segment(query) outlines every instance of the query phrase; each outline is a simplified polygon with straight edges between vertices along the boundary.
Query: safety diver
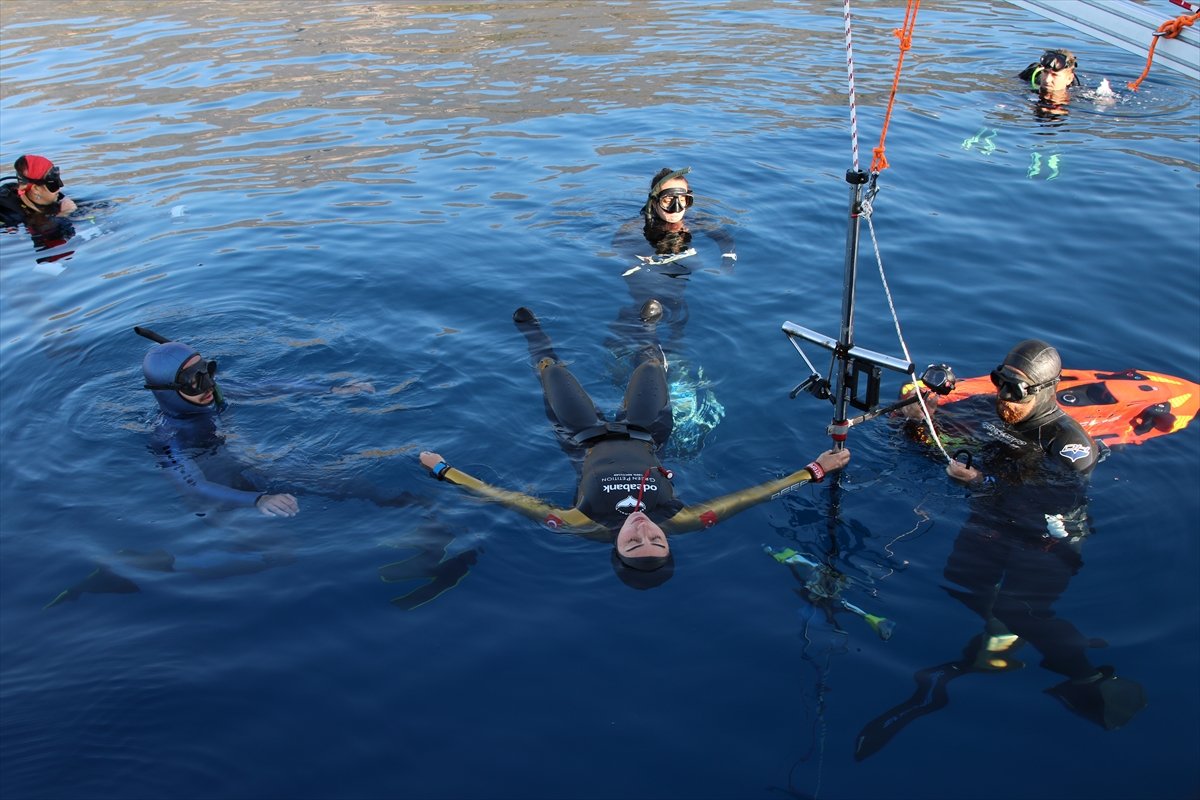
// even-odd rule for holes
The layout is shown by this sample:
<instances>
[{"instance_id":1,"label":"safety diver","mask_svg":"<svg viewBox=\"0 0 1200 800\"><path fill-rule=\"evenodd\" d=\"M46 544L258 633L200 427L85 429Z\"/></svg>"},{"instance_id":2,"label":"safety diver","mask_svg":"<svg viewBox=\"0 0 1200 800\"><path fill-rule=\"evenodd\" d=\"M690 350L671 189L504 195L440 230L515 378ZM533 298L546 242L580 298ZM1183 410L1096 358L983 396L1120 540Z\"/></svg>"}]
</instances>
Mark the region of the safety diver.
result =
<instances>
[{"instance_id":1,"label":"safety diver","mask_svg":"<svg viewBox=\"0 0 1200 800\"><path fill-rule=\"evenodd\" d=\"M1059 351L1040 339L1027 339L1014 346L990 376L996 390L994 408L1000 424L984 420L980 428L983 439L980 468L953 459L946 468L949 476L969 487L971 513L959 535L943 572L948 581L962 589L948 589L951 595L984 618L986 629L985 651L1002 660L1005 651L1021 639L1030 643L1043 655L1042 666L1068 679L1049 691L1075 712L1110 729L1122 726L1146 704L1141 685L1115 675L1111 666L1094 667L1085 655L1090 643L1073 624L1057 616L1052 607L1082 565L1082 543L1090 532L1086 496L1088 479L1106 448L1090 438L1078 422L1059 407L1055 394L1062 370Z\"/></svg>"}]
</instances>

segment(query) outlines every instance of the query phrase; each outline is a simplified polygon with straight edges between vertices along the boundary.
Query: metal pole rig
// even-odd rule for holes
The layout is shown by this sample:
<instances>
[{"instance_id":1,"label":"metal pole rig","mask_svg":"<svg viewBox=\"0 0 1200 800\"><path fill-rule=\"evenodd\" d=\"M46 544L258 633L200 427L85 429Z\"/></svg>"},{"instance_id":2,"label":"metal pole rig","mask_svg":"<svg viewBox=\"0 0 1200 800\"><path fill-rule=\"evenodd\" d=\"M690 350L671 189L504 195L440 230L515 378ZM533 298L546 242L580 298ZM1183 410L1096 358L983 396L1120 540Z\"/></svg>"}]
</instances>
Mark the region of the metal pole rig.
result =
<instances>
[{"instance_id":1,"label":"metal pole rig","mask_svg":"<svg viewBox=\"0 0 1200 800\"><path fill-rule=\"evenodd\" d=\"M805 390L820 399L830 399L834 406L834 415L828 430L835 450L843 448L850 427L907 404L910 400L879 407L879 396L883 368L906 375L914 374L914 365L909 362L857 346L854 342L854 307L856 290L860 216L863 210L863 192L870 179L865 171L851 169L846 172L846 180L850 187L850 205L846 243L840 332L837 340L796 323L786 320L781 328L813 373L788 395L793 398ZM831 352L832 357L829 377L821 378L800 347L801 339ZM848 416L850 407L865 412L853 418Z\"/></svg>"}]
</instances>

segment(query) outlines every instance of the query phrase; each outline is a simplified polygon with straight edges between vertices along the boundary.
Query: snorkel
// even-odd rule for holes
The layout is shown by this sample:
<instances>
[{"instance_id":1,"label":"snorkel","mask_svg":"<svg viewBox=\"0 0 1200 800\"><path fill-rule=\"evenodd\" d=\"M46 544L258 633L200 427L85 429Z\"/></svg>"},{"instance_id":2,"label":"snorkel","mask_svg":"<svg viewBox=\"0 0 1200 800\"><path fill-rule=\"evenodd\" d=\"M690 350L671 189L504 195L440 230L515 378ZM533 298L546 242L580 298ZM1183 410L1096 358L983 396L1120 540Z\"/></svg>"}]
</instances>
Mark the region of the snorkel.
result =
<instances>
[{"instance_id":1,"label":"snorkel","mask_svg":"<svg viewBox=\"0 0 1200 800\"><path fill-rule=\"evenodd\" d=\"M643 217L647 224L653 223L656 218L653 210L653 206L662 190L662 185L674 179L681 178L692 171L689 166L678 170L668 171L653 181L645 203L641 210Z\"/></svg>"},{"instance_id":2,"label":"snorkel","mask_svg":"<svg viewBox=\"0 0 1200 800\"><path fill-rule=\"evenodd\" d=\"M629 532L636 535L639 530L644 531L648 527L657 529L660 534L664 532L649 517L645 512L644 500L646 487L652 472L657 471L669 482L673 477L673 472L659 465L645 470L641 478L636 504L617 532L612 553L614 569L624 582L631 583L627 570L642 573L656 572L674 561L668 548L665 555L643 556L631 556L620 551L622 536ZM647 585L634 588L648 588ZM656 585L660 580L651 584Z\"/></svg>"},{"instance_id":3,"label":"snorkel","mask_svg":"<svg viewBox=\"0 0 1200 800\"><path fill-rule=\"evenodd\" d=\"M163 413L174 418L209 415L219 412L224 403L219 387L212 378L216 370L215 362L202 363L187 372L201 373L199 385L206 388L211 384L212 401L202 405L186 400L179 390L183 387L179 382L185 364L200 353L189 345L171 340L149 329L135 326L135 333L157 343L143 358L144 387L152 392Z\"/></svg>"}]
</instances>

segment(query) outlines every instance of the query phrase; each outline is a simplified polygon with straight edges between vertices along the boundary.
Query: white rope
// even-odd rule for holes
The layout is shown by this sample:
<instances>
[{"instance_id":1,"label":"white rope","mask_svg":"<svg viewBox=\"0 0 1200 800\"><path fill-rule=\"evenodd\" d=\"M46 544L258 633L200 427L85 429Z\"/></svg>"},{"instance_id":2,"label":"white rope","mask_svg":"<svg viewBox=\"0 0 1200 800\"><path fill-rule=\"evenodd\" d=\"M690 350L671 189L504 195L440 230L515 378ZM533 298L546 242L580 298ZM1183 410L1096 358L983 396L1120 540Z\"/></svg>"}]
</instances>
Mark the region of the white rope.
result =
<instances>
[{"instance_id":1,"label":"white rope","mask_svg":"<svg viewBox=\"0 0 1200 800\"><path fill-rule=\"evenodd\" d=\"M846 51L846 59L848 79L848 90L850 110L850 121L852 145L852 157L854 172L860 171L856 106L856 100L852 43L850 0L844 0L844 20Z\"/></svg>"},{"instance_id":2,"label":"white rope","mask_svg":"<svg viewBox=\"0 0 1200 800\"><path fill-rule=\"evenodd\" d=\"M872 207L870 201L866 200L861 205L861 216L866 219L884 291L893 319L904 359L911 364L912 360L901 329L900 323L888 282L885 274L881 252L878 244L872 219ZM936 445L948 462L953 461L940 440L934 425L914 369L910 375L925 422Z\"/></svg>"},{"instance_id":3,"label":"white rope","mask_svg":"<svg viewBox=\"0 0 1200 800\"><path fill-rule=\"evenodd\" d=\"M853 167L856 173L860 171L856 101L852 39L852 32L850 0L844 0L844 23L845 35ZM899 341L905 360L912 364L912 360L902 333L898 316L884 270L882 258L876 237L871 216L872 210L870 196L861 203L861 214L867 221L882 283L896 329ZM921 408L923 417L936 445L948 462L952 460L942 444L934 425L914 369L909 375L917 395L917 401Z\"/></svg>"}]
</instances>

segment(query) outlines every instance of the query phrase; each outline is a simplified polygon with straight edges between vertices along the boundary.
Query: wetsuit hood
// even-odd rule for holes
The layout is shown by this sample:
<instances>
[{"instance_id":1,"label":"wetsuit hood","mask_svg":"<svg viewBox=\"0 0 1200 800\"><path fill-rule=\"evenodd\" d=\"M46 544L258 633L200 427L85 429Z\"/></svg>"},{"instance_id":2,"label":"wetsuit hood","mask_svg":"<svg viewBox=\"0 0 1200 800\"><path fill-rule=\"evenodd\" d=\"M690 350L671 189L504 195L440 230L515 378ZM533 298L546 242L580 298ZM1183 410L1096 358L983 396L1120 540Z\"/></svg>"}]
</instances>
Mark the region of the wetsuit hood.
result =
<instances>
[{"instance_id":1,"label":"wetsuit hood","mask_svg":"<svg viewBox=\"0 0 1200 800\"><path fill-rule=\"evenodd\" d=\"M145 354L143 362L143 372L146 384L153 385L173 384L182 365L194 356L199 355L198 351L186 344L172 341L157 345ZM215 414L218 410L217 400L203 406L188 402L176 390L151 390L164 414L170 417L177 418Z\"/></svg>"},{"instance_id":2,"label":"wetsuit hood","mask_svg":"<svg viewBox=\"0 0 1200 800\"><path fill-rule=\"evenodd\" d=\"M1057 383L1061 373L1061 358L1056 349L1044 341L1035 339L1027 339L1015 345L1006 356L1002 365L1017 369L1027 375L1031 385L1048 384L1033 394L1035 407L1033 412L1024 420L1014 426L1018 430L1032 429L1039 426L1063 413L1057 403L1056 392Z\"/></svg>"},{"instance_id":3,"label":"wetsuit hood","mask_svg":"<svg viewBox=\"0 0 1200 800\"><path fill-rule=\"evenodd\" d=\"M674 553L669 553L666 557L654 558L628 559L641 563L631 564L622 559L614 546L610 559L615 574L625 585L638 590L645 590L662 585L674 575Z\"/></svg>"}]
</instances>

